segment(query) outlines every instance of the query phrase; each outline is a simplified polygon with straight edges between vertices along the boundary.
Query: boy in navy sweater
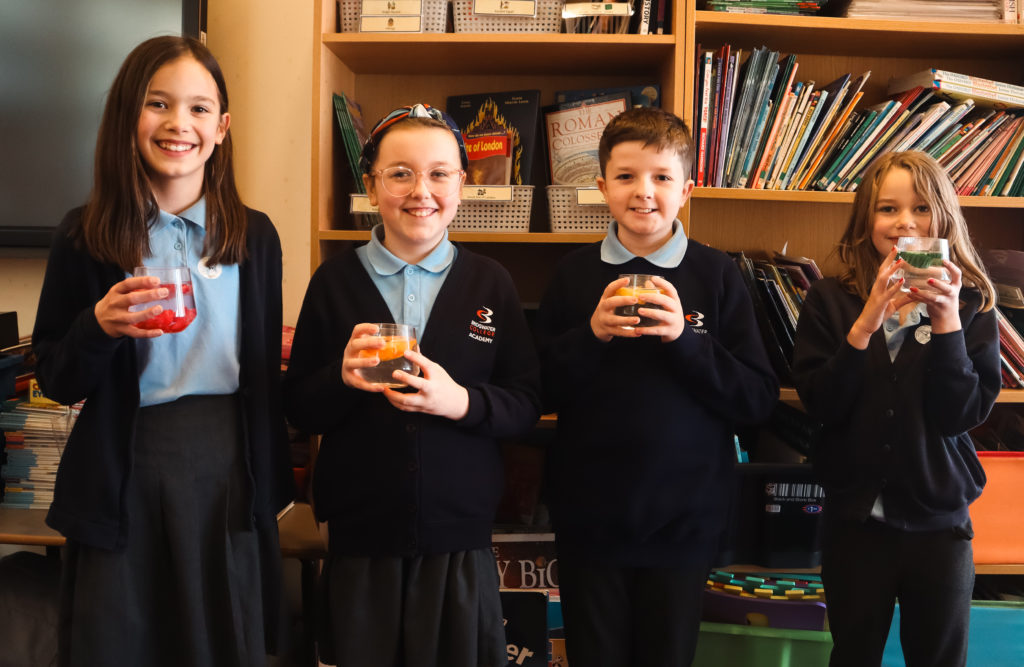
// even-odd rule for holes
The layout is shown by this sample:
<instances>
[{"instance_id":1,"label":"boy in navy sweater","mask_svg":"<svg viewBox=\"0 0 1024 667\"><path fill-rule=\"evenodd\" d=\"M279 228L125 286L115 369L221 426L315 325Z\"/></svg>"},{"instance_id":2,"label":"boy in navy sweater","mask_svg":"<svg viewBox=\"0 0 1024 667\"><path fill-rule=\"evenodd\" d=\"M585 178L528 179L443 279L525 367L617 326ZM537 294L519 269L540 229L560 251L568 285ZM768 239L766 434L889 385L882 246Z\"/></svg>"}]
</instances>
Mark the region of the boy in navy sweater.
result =
<instances>
[{"instance_id":1,"label":"boy in navy sweater","mask_svg":"<svg viewBox=\"0 0 1024 667\"><path fill-rule=\"evenodd\" d=\"M749 297L737 268L724 253L688 240L676 215L695 187L690 177L693 149L689 128L677 117L659 109L637 108L615 117L604 130L599 149L602 176L597 181L614 217L604 241L573 251L561 262L541 304L538 319L546 409L558 412L558 438L548 457L549 496L559 555L560 582L569 658L574 666L689 665L694 655L703 586L714 556L732 485L735 426L765 420L778 397L778 385L761 342ZM635 296L615 294L628 283L619 274L651 274L660 293L645 294L638 314L655 322L616 315L615 308L639 303Z\"/></svg>"}]
</instances>

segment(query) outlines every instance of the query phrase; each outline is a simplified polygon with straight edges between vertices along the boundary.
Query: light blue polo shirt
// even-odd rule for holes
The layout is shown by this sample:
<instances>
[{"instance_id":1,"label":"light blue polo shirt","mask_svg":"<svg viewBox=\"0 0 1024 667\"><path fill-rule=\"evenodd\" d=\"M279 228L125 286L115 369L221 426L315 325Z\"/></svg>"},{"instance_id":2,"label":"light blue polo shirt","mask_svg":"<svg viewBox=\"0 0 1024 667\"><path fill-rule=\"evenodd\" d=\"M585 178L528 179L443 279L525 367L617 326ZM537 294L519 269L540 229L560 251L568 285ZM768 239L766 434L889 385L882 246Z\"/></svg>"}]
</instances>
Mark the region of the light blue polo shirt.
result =
<instances>
[{"instance_id":1,"label":"light blue polo shirt","mask_svg":"<svg viewBox=\"0 0 1024 667\"><path fill-rule=\"evenodd\" d=\"M161 210L150 228L150 255L142 260L145 266L186 266L190 269L197 310L197 317L185 330L151 339L135 339L139 363L140 406L148 406L170 402L186 395L218 395L235 393L239 388L240 315L239 268L237 264L207 267L201 256L204 247L206 214L205 198L177 216Z\"/></svg>"},{"instance_id":2,"label":"light blue polo shirt","mask_svg":"<svg viewBox=\"0 0 1024 667\"><path fill-rule=\"evenodd\" d=\"M408 324L415 327L417 336L421 339L433 305L456 256L457 248L449 241L447 231L433 251L416 265L410 265L393 254L383 245L384 229L383 224L377 224L371 232L370 242L356 249L357 256L386 303L396 323Z\"/></svg>"},{"instance_id":3,"label":"light blue polo shirt","mask_svg":"<svg viewBox=\"0 0 1024 667\"><path fill-rule=\"evenodd\" d=\"M681 222L677 218L672 225L673 234L662 246L644 258L651 263L662 268L675 268L680 264L684 256L688 245L688 241ZM601 258L604 262L615 265L623 264L637 256L625 248L617 237L618 223L613 220L610 224L601 246Z\"/></svg>"}]
</instances>

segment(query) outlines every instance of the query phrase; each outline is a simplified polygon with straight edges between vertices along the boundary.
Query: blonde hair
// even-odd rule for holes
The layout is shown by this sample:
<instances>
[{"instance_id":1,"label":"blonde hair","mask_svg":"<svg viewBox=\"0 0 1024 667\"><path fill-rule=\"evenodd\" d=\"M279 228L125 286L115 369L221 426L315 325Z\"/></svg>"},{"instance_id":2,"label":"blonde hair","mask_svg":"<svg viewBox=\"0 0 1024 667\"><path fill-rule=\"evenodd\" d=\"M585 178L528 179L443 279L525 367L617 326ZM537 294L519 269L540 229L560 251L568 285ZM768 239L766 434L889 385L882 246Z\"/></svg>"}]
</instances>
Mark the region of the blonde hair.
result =
<instances>
[{"instance_id":1,"label":"blonde hair","mask_svg":"<svg viewBox=\"0 0 1024 667\"><path fill-rule=\"evenodd\" d=\"M867 300L883 258L875 247L872 240L874 213L878 197L878 190L887 175L896 168L906 170L911 176L915 192L927 203L931 211L930 236L948 239L950 259L962 272L964 285L978 289L982 296L982 311L990 310L996 303L995 290L984 269L983 264L970 238L968 227L960 206L954 184L938 162L926 153L918 151L886 153L877 158L868 168L856 193L850 218L837 249L838 258L848 267L840 277L840 282L850 291Z\"/></svg>"}]
</instances>

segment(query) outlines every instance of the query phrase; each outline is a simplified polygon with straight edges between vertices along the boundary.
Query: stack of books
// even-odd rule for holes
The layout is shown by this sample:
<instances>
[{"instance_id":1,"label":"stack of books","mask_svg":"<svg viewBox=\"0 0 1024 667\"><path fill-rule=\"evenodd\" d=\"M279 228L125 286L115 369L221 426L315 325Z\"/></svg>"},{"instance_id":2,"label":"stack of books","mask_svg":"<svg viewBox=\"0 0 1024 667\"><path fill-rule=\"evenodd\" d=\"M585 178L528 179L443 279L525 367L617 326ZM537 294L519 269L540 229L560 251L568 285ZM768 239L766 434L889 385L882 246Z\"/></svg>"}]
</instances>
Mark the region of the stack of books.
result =
<instances>
[{"instance_id":1,"label":"stack of books","mask_svg":"<svg viewBox=\"0 0 1024 667\"><path fill-rule=\"evenodd\" d=\"M742 13L774 14L787 15L817 15L821 10L823 3L812 0L707 0L705 9L711 11Z\"/></svg>"},{"instance_id":2,"label":"stack of books","mask_svg":"<svg viewBox=\"0 0 1024 667\"><path fill-rule=\"evenodd\" d=\"M1014 20L1008 22L1016 22L1016 0L1009 2L1005 0L851 0L844 13L845 17L899 20L904 19L955 22L1004 22L1004 17L1012 16Z\"/></svg>"},{"instance_id":3,"label":"stack of books","mask_svg":"<svg viewBox=\"0 0 1024 667\"><path fill-rule=\"evenodd\" d=\"M5 401L0 412L0 440L4 441L0 467L0 507L35 509L47 509L52 501L58 465L70 432L81 408L81 403L71 407L33 403L23 399Z\"/></svg>"},{"instance_id":4,"label":"stack of books","mask_svg":"<svg viewBox=\"0 0 1024 667\"><path fill-rule=\"evenodd\" d=\"M796 81L797 63L794 55L783 57L765 47L755 49L741 66L739 52L726 45L718 51L703 51L699 60L694 130L697 153L695 180L697 186L792 190L855 191L872 160L889 151L924 150L937 159L951 176L961 196L1024 196L1024 87L932 68L890 81L887 100L865 108L858 108L870 70L853 79L849 73L820 88L814 80Z\"/></svg>"}]
</instances>

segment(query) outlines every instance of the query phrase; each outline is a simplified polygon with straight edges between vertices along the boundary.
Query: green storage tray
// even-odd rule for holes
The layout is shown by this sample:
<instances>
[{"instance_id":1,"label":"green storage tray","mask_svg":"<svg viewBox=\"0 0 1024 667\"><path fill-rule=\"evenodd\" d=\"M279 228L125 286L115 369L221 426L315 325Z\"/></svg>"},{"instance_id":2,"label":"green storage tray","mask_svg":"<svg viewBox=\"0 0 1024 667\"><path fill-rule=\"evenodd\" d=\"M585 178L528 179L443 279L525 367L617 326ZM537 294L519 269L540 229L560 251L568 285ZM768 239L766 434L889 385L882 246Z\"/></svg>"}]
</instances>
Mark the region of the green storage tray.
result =
<instances>
[{"instance_id":1,"label":"green storage tray","mask_svg":"<svg viewBox=\"0 0 1024 667\"><path fill-rule=\"evenodd\" d=\"M702 622L693 667L721 667L727 665L731 667L827 667L832 646L831 634L825 631L797 630Z\"/></svg>"}]
</instances>

